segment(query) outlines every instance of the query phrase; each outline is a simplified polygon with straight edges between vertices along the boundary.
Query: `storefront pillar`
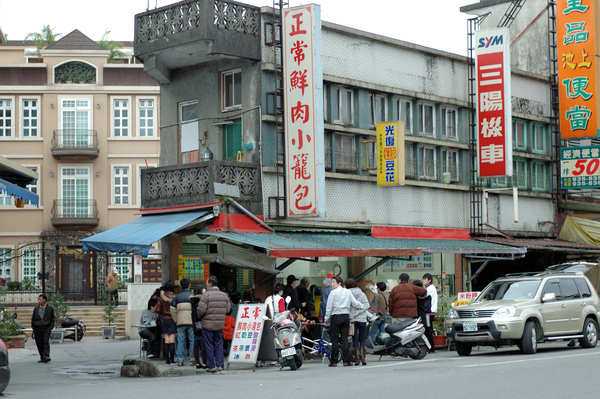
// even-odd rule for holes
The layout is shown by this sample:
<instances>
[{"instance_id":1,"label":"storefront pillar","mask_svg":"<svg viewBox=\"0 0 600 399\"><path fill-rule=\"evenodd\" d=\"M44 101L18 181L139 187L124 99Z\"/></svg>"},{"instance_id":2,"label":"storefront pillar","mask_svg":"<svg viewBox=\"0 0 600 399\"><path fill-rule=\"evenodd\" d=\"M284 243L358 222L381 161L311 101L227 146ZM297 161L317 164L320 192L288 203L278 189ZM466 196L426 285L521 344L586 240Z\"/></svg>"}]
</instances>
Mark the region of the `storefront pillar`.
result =
<instances>
[{"instance_id":1,"label":"storefront pillar","mask_svg":"<svg viewBox=\"0 0 600 399\"><path fill-rule=\"evenodd\" d=\"M179 279L179 257L182 253L182 237L170 235L161 240L162 248L162 277L163 283L167 281L174 281Z\"/></svg>"}]
</instances>

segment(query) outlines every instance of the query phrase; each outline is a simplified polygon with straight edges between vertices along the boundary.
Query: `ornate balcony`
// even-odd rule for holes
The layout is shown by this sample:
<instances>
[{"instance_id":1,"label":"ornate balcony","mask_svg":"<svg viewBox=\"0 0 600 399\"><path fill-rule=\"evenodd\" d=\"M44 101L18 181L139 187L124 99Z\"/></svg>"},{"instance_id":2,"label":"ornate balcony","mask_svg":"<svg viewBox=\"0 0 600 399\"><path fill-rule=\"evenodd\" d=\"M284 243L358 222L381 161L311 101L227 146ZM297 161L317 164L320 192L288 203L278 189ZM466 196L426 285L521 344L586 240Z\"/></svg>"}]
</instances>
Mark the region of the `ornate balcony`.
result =
<instances>
[{"instance_id":1,"label":"ornate balcony","mask_svg":"<svg viewBox=\"0 0 600 399\"><path fill-rule=\"evenodd\" d=\"M51 211L52 215L51 222L54 227L72 227L76 228L95 227L99 225L98 211L95 199L57 199L53 201L53 207Z\"/></svg>"},{"instance_id":2,"label":"ornate balcony","mask_svg":"<svg viewBox=\"0 0 600 399\"><path fill-rule=\"evenodd\" d=\"M94 159L98 157L99 151L99 145L96 130L80 129L62 129L60 130L54 130L53 135L51 152L53 157L57 159L66 158L79 158Z\"/></svg>"},{"instance_id":3,"label":"ornate balcony","mask_svg":"<svg viewBox=\"0 0 600 399\"><path fill-rule=\"evenodd\" d=\"M260 8L236 2L220 0L188 0L135 15L135 35L134 54L143 61L146 72L160 83L168 83L170 79L170 70L203 63L221 58L239 57L259 61L261 57L260 40Z\"/></svg>"},{"instance_id":4,"label":"ornate balcony","mask_svg":"<svg viewBox=\"0 0 600 399\"><path fill-rule=\"evenodd\" d=\"M220 200L220 196L215 194L213 182L220 183L239 187L241 197L238 201L254 214L263 215L262 204L262 191L259 164L214 160L206 162L153 168L142 170L141 192L142 196L142 209L151 209L213 203Z\"/></svg>"}]
</instances>

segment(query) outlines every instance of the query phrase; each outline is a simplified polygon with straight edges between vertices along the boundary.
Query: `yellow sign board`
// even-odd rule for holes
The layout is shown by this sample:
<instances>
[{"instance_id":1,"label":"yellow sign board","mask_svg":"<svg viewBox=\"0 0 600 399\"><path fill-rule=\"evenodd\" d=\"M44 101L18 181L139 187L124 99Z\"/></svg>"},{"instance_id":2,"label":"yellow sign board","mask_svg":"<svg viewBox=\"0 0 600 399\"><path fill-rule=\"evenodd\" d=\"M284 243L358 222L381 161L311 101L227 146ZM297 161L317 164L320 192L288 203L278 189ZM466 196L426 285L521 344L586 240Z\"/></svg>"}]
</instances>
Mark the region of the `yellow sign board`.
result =
<instances>
[{"instance_id":1,"label":"yellow sign board","mask_svg":"<svg viewBox=\"0 0 600 399\"><path fill-rule=\"evenodd\" d=\"M394 121L390 122L377 122L377 186L404 185L405 180L404 147L404 121Z\"/></svg>"}]
</instances>

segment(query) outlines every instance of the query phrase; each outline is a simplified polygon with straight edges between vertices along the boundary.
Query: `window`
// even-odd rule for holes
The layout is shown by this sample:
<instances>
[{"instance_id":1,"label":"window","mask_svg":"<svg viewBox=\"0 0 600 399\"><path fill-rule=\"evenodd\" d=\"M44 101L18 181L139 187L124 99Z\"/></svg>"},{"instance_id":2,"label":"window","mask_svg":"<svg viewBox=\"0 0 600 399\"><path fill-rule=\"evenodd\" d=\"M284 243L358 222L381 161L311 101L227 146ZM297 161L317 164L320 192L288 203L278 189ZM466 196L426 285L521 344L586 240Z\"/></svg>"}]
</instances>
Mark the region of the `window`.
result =
<instances>
[{"instance_id":1,"label":"window","mask_svg":"<svg viewBox=\"0 0 600 399\"><path fill-rule=\"evenodd\" d=\"M31 247L27 247L31 249L24 250L21 257L22 261L22 280L28 279L31 283L35 284L37 280L38 266L38 250Z\"/></svg>"},{"instance_id":2,"label":"window","mask_svg":"<svg viewBox=\"0 0 600 399\"><path fill-rule=\"evenodd\" d=\"M118 137L129 137L129 101L124 99L114 99L113 102L113 136Z\"/></svg>"},{"instance_id":3,"label":"window","mask_svg":"<svg viewBox=\"0 0 600 399\"><path fill-rule=\"evenodd\" d=\"M526 125L524 121L515 120L513 126L513 148L521 150L526 150L527 143L526 140Z\"/></svg>"},{"instance_id":4,"label":"window","mask_svg":"<svg viewBox=\"0 0 600 399\"><path fill-rule=\"evenodd\" d=\"M0 248L0 278L6 279L9 283L11 280L12 258L12 250L9 248Z\"/></svg>"},{"instance_id":5,"label":"window","mask_svg":"<svg viewBox=\"0 0 600 399\"><path fill-rule=\"evenodd\" d=\"M442 114L443 118L442 125L442 133L444 137L448 139L457 140L457 110L449 108L442 108Z\"/></svg>"},{"instance_id":6,"label":"window","mask_svg":"<svg viewBox=\"0 0 600 399\"><path fill-rule=\"evenodd\" d=\"M427 180L437 180L436 165L436 156L434 147L421 146L419 149L419 160L420 178Z\"/></svg>"},{"instance_id":7,"label":"window","mask_svg":"<svg viewBox=\"0 0 600 399\"><path fill-rule=\"evenodd\" d=\"M12 101L5 99L0 99L0 137L12 137Z\"/></svg>"},{"instance_id":8,"label":"window","mask_svg":"<svg viewBox=\"0 0 600 399\"><path fill-rule=\"evenodd\" d=\"M140 99L138 109L139 115L138 123L139 137L150 137L154 136L154 100L148 99Z\"/></svg>"},{"instance_id":9,"label":"window","mask_svg":"<svg viewBox=\"0 0 600 399\"><path fill-rule=\"evenodd\" d=\"M370 140L366 141L361 141L361 152L360 156L361 160L361 170L377 170L377 163L376 158L377 160L376 147L376 140Z\"/></svg>"},{"instance_id":10,"label":"window","mask_svg":"<svg viewBox=\"0 0 600 399\"><path fill-rule=\"evenodd\" d=\"M405 178L414 179L416 175L416 167L412 144L405 144Z\"/></svg>"},{"instance_id":11,"label":"window","mask_svg":"<svg viewBox=\"0 0 600 399\"><path fill-rule=\"evenodd\" d=\"M226 111L234 109L241 108L242 102L242 77L241 70L234 71L230 71L222 73L222 110Z\"/></svg>"},{"instance_id":12,"label":"window","mask_svg":"<svg viewBox=\"0 0 600 399\"><path fill-rule=\"evenodd\" d=\"M332 159L331 146L332 134L329 132L325 132L324 137L324 141L325 163L325 170L330 171L332 167Z\"/></svg>"},{"instance_id":13,"label":"window","mask_svg":"<svg viewBox=\"0 0 600 399\"><path fill-rule=\"evenodd\" d=\"M62 167L61 172L62 217L82 217L86 218L91 216L92 208L89 203L91 198L90 187L90 168L80 166L74 167Z\"/></svg>"},{"instance_id":14,"label":"window","mask_svg":"<svg viewBox=\"0 0 600 399\"><path fill-rule=\"evenodd\" d=\"M404 128L405 134L411 134L412 130L412 115L411 101L402 99L396 99L394 106L394 119L399 120L404 122Z\"/></svg>"},{"instance_id":15,"label":"window","mask_svg":"<svg viewBox=\"0 0 600 399\"><path fill-rule=\"evenodd\" d=\"M121 254L114 254L109 257L110 266L111 270L116 269L118 281L126 281L132 277L131 274L133 263L133 256L129 255Z\"/></svg>"},{"instance_id":16,"label":"window","mask_svg":"<svg viewBox=\"0 0 600 399\"><path fill-rule=\"evenodd\" d=\"M231 124L223 125L223 160L235 160L237 156L238 152L242 151L242 128L241 121L238 120Z\"/></svg>"},{"instance_id":17,"label":"window","mask_svg":"<svg viewBox=\"0 0 600 399\"><path fill-rule=\"evenodd\" d=\"M89 136L91 123L90 116L90 100L82 98L80 99L63 99L61 103L62 109L61 115L62 117L62 127L61 144L65 147L73 147L82 148L87 147L91 141Z\"/></svg>"},{"instance_id":18,"label":"window","mask_svg":"<svg viewBox=\"0 0 600 399\"><path fill-rule=\"evenodd\" d=\"M575 281L580 293L582 298L587 298L591 297L591 292L589 287L585 279L581 278L576 278Z\"/></svg>"},{"instance_id":19,"label":"window","mask_svg":"<svg viewBox=\"0 0 600 399\"><path fill-rule=\"evenodd\" d=\"M383 122L387 120L387 112L386 105L387 101L386 96L374 94L370 94L370 127L376 127L377 122Z\"/></svg>"},{"instance_id":20,"label":"window","mask_svg":"<svg viewBox=\"0 0 600 399\"><path fill-rule=\"evenodd\" d=\"M352 172L356 171L358 167L357 162L357 157L355 145L355 136L351 135L337 134L335 136L335 163L336 171L341 172Z\"/></svg>"},{"instance_id":21,"label":"window","mask_svg":"<svg viewBox=\"0 0 600 399\"><path fill-rule=\"evenodd\" d=\"M433 136L435 131L435 119L434 106L430 104L422 103L418 103L419 121L419 133L423 135Z\"/></svg>"},{"instance_id":22,"label":"window","mask_svg":"<svg viewBox=\"0 0 600 399\"><path fill-rule=\"evenodd\" d=\"M532 189L536 191L547 191L549 186L548 185L548 180L547 167L546 163L533 161L532 164Z\"/></svg>"},{"instance_id":23,"label":"window","mask_svg":"<svg viewBox=\"0 0 600 399\"><path fill-rule=\"evenodd\" d=\"M564 296L565 301L566 300L573 299L579 299L580 297L579 291L573 279L569 279L565 278L560 280L561 286L561 290Z\"/></svg>"},{"instance_id":24,"label":"window","mask_svg":"<svg viewBox=\"0 0 600 399\"><path fill-rule=\"evenodd\" d=\"M508 187L508 179L505 177L500 177L498 178L492 178L491 180L491 184L492 188L504 188Z\"/></svg>"},{"instance_id":25,"label":"window","mask_svg":"<svg viewBox=\"0 0 600 399\"><path fill-rule=\"evenodd\" d=\"M562 300L562 296L559 281L558 279L552 279L547 282L544 288L542 295L542 297L546 294L550 293L554 293L556 295L556 299L558 300Z\"/></svg>"},{"instance_id":26,"label":"window","mask_svg":"<svg viewBox=\"0 0 600 399\"><path fill-rule=\"evenodd\" d=\"M537 153L546 154L546 139L545 126L540 124L535 124L535 123L531 125L533 129L532 140L532 152Z\"/></svg>"},{"instance_id":27,"label":"window","mask_svg":"<svg viewBox=\"0 0 600 399\"><path fill-rule=\"evenodd\" d=\"M34 181L36 182L26 185L26 189L30 191L35 194L38 194L39 196L38 188L39 190L39 184L38 186L39 180ZM38 168L36 167L29 167L32 171L38 173ZM30 201L28 201L27 200L26 205L32 205L34 204Z\"/></svg>"},{"instance_id":28,"label":"window","mask_svg":"<svg viewBox=\"0 0 600 399\"><path fill-rule=\"evenodd\" d=\"M12 204L12 197L4 194L0 194L0 206L8 206Z\"/></svg>"},{"instance_id":29,"label":"window","mask_svg":"<svg viewBox=\"0 0 600 399\"><path fill-rule=\"evenodd\" d=\"M458 150L443 149L442 151L443 173L449 173L451 182L459 182L459 154Z\"/></svg>"},{"instance_id":30,"label":"window","mask_svg":"<svg viewBox=\"0 0 600 399\"><path fill-rule=\"evenodd\" d=\"M528 181L527 162L523 159L515 158L513 161L513 186L522 189L528 189Z\"/></svg>"},{"instance_id":31,"label":"window","mask_svg":"<svg viewBox=\"0 0 600 399\"><path fill-rule=\"evenodd\" d=\"M189 101L191 102L180 103L180 122L186 122L195 120L199 118L199 110L198 101Z\"/></svg>"},{"instance_id":32,"label":"window","mask_svg":"<svg viewBox=\"0 0 600 399\"><path fill-rule=\"evenodd\" d=\"M336 124L353 125L353 93L351 90L334 86L332 88L331 109L333 122Z\"/></svg>"},{"instance_id":33,"label":"window","mask_svg":"<svg viewBox=\"0 0 600 399\"><path fill-rule=\"evenodd\" d=\"M113 205L129 205L129 167L113 167Z\"/></svg>"},{"instance_id":34,"label":"window","mask_svg":"<svg viewBox=\"0 0 600 399\"><path fill-rule=\"evenodd\" d=\"M32 99L22 99L22 137L38 137L38 100Z\"/></svg>"}]
</instances>

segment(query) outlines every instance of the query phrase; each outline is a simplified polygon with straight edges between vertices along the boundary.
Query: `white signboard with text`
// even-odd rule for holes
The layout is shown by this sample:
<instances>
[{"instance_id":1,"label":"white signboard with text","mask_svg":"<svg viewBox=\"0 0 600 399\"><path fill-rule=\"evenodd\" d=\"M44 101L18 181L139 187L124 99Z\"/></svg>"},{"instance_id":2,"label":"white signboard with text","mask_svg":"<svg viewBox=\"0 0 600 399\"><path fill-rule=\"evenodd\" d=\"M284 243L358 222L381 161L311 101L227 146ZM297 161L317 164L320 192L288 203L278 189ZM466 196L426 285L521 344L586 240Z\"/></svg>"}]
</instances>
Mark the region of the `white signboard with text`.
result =
<instances>
[{"instance_id":1,"label":"white signboard with text","mask_svg":"<svg viewBox=\"0 0 600 399\"><path fill-rule=\"evenodd\" d=\"M239 304L238 311L228 362L233 363L246 363L255 364L258 357L260 345L264 324L263 316L266 315L266 304Z\"/></svg>"}]
</instances>

